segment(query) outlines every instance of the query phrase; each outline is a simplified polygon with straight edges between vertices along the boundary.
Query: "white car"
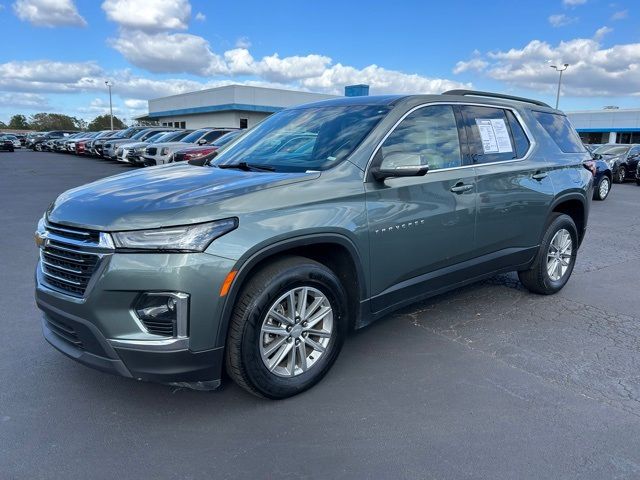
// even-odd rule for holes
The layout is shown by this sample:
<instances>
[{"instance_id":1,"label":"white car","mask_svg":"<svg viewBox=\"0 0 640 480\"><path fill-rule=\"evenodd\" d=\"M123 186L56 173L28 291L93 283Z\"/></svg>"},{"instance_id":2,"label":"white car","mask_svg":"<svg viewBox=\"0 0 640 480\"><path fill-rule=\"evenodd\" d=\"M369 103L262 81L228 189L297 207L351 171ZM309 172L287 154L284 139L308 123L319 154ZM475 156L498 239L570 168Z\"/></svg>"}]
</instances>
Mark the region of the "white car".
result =
<instances>
[{"instance_id":1,"label":"white car","mask_svg":"<svg viewBox=\"0 0 640 480\"><path fill-rule=\"evenodd\" d=\"M14 149L17 148L22 148L22 146L20 140L15 136L10 134L6 134L4 135L0 135L0 138L2 138L5 140L9 140L13 143Z\"/></svg>"},{"instance_id":2,"label":"white car","mask_svg":"<svg viewBox=\"0 0 640 480\"><path fill-rule=\"evenodd\" d=\"M144 165L149 166L160 165L170 163L172 157L175 152L183 149L189 144L202 145L211 143L223 135L236 129L228 128L202 128L204 129L195 130L178 142L169 142L159 143L147 146L144 153Z\"/></svg>"}]
</instances>

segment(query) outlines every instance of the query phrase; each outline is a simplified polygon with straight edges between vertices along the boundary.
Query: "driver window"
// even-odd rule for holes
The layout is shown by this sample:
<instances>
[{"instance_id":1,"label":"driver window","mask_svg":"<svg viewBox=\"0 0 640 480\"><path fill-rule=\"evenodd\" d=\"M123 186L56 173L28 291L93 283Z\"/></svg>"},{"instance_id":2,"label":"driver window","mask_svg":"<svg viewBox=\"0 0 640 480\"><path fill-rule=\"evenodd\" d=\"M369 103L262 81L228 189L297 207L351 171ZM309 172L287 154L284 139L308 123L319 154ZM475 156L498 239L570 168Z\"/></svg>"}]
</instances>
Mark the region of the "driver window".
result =
<instances>
[{"instance_id":1,"label":"driver window","mask_svg":"<svg viewBox=\"0 0 640 480\"><path fill-rule=\"evenodd\" d=\"M396 128L383 143L381 149L384 166L394 168L405 166L415 166L418 160L421 165L428 165L430 171L446 168L458 167L462 165L462 158L457 126L453 108L447 105L435 105L421 108L408 115Z\"/></svg>"}]
</instances>

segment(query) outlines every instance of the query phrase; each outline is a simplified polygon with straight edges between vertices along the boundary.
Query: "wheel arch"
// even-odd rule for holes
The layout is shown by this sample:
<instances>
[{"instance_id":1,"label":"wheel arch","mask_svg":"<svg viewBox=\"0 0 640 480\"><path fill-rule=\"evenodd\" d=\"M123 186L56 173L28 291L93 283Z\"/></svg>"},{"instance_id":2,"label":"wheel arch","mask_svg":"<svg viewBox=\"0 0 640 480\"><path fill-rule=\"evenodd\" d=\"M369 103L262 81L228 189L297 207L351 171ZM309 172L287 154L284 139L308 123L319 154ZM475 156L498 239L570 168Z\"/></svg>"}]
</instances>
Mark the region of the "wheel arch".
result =
<instances>
[{"instance_id":1,"label":"wheel arch","mask_svg":"<svg viewBox=\"0 0 640 480\"><path fill-rule=\"evenodd\" d=\"M581 244L585 234L587 221L588 208L584 196L577 193L569 193L557 198L553 203L550 210L550 215L553 213L562 213L566 214L572 218L578 231L579 244Z\"/></svg>"},{"instance_id":2,"label":"wheel arch","mask_svg":"<svg viewBox=\"0 0 640 480\"><path fill-rule=\"evenodd\" d=\"M300 256L312 259L324 264L338 276L347 293L347 299L349 307L350 327L357 326L360 315L360 302L366 295L367 288L363 266L355 244L346 236L332 233L301 236L277 242L263 247L247 254L237 262L236 275L228 293L224 298L217 336L217 345L225 345L229 324L236 301L243 287L250 278L252 273L258 269L279 258L292 255Z\"/></svg>"}]
</instances>

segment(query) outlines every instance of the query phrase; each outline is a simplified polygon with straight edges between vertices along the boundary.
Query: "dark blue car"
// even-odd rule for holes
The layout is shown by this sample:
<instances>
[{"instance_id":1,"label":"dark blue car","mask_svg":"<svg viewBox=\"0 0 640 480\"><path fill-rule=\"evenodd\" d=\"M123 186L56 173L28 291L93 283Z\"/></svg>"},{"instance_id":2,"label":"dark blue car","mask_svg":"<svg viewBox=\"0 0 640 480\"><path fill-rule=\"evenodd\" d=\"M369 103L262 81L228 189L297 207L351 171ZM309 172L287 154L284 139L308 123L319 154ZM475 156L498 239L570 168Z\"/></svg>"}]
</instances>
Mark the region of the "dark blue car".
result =
<instances>
[{"instance_id":1,"label":"dark blue car","mask_svg":"<svg viewBox=\"0 0 640 480\"><path fill-rule=\"evenodd\" d=\"M596 170L594 177L594 189L593 198L596 200L605 200L611 190L612 182L612 171L607 163L601 159L594 159Z\"/></svg>"}]
</instances>

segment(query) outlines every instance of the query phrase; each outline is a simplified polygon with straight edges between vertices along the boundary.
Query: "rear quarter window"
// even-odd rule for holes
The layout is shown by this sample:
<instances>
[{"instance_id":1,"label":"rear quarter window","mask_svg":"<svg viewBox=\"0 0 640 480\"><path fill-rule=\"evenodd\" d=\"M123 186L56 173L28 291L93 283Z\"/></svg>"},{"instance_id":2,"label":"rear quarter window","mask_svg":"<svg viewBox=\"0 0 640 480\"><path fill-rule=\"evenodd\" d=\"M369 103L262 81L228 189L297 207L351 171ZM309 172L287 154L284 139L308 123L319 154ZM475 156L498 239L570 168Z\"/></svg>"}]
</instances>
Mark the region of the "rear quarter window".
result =
<instances>
[{"instance_id":1,"label":"rear quarter window","mask_svg":"<svg viewBox=\"0 0 640 480\"><path fill-rule=\"evenodd\" d=\"M533 115L540 124L555 142L562 152L567 153L582 153L586 152L583 144L578 135L566 116L552 113L533 111Z\"/></svg>"}]
</instances>

